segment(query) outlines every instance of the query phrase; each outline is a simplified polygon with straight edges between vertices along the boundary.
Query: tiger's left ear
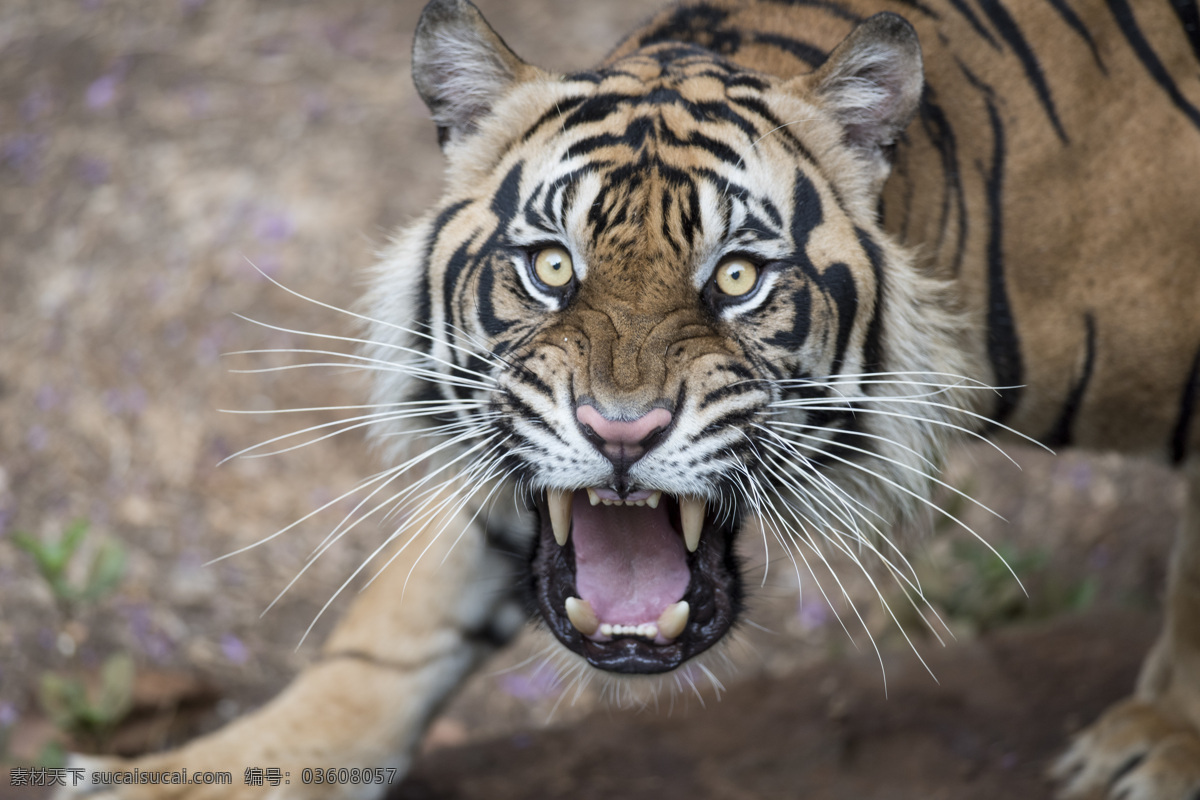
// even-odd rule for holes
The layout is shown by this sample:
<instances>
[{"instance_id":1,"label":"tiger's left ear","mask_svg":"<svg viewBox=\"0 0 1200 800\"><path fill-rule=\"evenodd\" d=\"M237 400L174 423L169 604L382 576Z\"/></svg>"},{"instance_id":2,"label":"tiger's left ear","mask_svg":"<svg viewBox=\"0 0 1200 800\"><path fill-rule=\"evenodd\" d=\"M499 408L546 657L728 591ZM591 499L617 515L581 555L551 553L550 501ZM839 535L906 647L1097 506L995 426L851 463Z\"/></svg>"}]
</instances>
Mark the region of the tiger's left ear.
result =
<instances>
[{"instance_id":1,"label":"tiger's left ear","mask_svg":"<svg viewBox=\"0 0 1200 800\"><path fill-rule=\"evenodd\" d=\"M477 8L467 0L431 0L423 10L415 34L413 48L413 78L418 92L430 110L438 129L439 144L445 146L447 142L476 130L479 122L491 111L495 103L513 86L544 74L541 70L528 64L515 54L491 27Z\"/></svg>"},{"instance_id":2,"label":"tiger's left ear","mask_svg":"<svg viewBox=\"0 0 1200 800\"><path fill-rule=\"evenodd\" d=\"M825 63L813 73L795 80L803 83L805 93L831 112L844 128L845 142L869 157L880 161L883 168L889 169L892 146L918 110L924 83L921 49L916 32L904 17L891 13L879 13L864 21L832 51Z\"/></svg>"}]
</instances>

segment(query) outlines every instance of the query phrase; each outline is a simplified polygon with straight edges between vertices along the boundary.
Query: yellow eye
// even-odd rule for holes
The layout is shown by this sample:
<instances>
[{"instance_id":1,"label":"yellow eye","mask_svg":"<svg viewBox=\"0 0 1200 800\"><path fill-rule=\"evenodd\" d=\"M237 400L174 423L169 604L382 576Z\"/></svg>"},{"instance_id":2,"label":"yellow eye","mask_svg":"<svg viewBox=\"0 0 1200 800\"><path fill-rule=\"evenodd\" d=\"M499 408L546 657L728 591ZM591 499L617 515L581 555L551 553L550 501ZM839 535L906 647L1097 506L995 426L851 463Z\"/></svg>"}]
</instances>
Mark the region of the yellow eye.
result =
<instances>
[{"instance_id":1,"label":"yellow eye","mask_svg":"<svg viewBox=\"0 0 1200 800\"><path fill-rule=\"evenodd\" d=\"M750 292L757 283L758 275L758 270L756 266L743 258L731 258L718 266L715 275L716 286L719 291L728 296L736 297L743 296Z\"/></svg>"},{"instance_id":2,"label":"yellow eye","mask_svg":"<svg viewBox=\"0 0 1200 800\"><path fill-rule=\"evenodd\" d=\"M558 288L565 286L571 281L574 275L572 259L565 249L558 247L548 247L536 253L533 264L535 274L540 281L549 287Z\"/></svg>"}]
</instances>

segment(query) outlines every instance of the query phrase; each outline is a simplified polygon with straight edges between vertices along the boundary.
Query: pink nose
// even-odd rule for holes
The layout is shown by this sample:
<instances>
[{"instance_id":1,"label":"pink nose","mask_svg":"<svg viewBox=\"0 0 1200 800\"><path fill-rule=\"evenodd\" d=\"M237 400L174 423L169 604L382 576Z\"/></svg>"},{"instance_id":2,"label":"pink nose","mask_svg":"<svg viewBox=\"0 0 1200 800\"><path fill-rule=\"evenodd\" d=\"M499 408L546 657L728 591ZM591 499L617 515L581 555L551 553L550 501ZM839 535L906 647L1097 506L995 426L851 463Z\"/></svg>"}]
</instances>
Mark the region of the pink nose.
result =
<instances>
[{"instance_id":1,"label":"pink nose","mask_svg":"<svg viewBox=\"0 0 1200 800\"><path fill-rule=\"evenodd\" d=\"M577 420L597 436L603 442L602 451L610 460L630 462L639 459L648 448L646 440L658 432L669 426L673 418L671 412L663 408L655 408L638 419L629 422L609 420L590 404L577 407Z\"/></svg>"}]
</instances>

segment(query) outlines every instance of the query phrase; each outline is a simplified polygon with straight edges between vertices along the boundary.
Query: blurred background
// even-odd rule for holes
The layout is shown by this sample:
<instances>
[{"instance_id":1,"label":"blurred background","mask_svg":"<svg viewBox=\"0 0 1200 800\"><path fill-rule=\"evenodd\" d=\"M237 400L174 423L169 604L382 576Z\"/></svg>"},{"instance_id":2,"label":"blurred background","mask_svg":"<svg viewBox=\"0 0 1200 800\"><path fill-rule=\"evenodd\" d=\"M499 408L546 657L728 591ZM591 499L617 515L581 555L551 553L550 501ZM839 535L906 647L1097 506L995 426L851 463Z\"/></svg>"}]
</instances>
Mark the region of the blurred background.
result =
<instances>
[{"instance_id":1,"label":"blurred background","mask_svg":"<svg viewBox=\"0 0 1200 800\"><path fill-rule=\"evenodd\" d=\"M423 211L439 193L440 156L429 117L411 85L408 50L421 3L404 0L5 0L0 6L0 796L41 797L40 791L8 786L7 766L59 763L64 749L135 753L166 746L245 712L274 694L313 654L356 582L299 644L318 611L379 541L380 530L363 525L317 561L264 617L259 616L306 564L311 551L352 505L345 500L260 546L206 566L299 520L377 470L375 458L356 429L284 455L219 462L246 446L339 418L329 414L228 414L365 402L362 376L333 368L244 373L307 359L237 351L330 346L298 332L354 335L350 317L291 294L271 281L335 308L352 308L374 255L394 228ZM996 547L1022 578L1027 596L998 559L953 523L909 533L907 551L950 632L945 649L891 595L912 646L853 571L844 575L863 622L838 601L831 610L805 575L802 592L786 556L749 541L746 554L756 584L749 617L717 678L693 672L695 686L641 714L614 710L602 685L565 682L539 655L545 643L532 633L483 671L434 725L417 771L395 797L975 797L1049 796L1041 773L1066 736L1130 687L1140 655L1154 634L1160 581L1182 493L1174 474L1151 464L1073 453L1054 458L1021 447L1005 447L1020 467L986 446L954 452L945 479L1008 521L946 495L941 502ZM484 13L519 55L559 70L588 66L652 9L640 0L479 0Z\"/></svg>"}]
</instances>

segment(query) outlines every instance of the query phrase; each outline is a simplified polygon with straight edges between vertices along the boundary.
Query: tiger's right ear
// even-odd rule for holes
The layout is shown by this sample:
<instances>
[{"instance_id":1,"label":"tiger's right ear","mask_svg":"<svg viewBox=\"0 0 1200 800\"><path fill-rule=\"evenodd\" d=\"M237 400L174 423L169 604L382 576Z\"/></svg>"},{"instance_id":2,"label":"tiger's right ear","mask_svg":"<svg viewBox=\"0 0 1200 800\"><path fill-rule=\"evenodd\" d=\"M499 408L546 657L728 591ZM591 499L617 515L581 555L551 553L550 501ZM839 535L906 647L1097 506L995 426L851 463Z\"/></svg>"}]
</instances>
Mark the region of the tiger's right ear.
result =
<instances>
[{"instance_id":1,"label":"tiger's right ear","mask_svg":"<svg viewBox=\"0 0 1200 800\"><path fill-rule=\"evenodd\" d=\"M437 126L439 143L444 147L447 142L474 131L496 102L510 87L539 75L542 71L521 60L491 27L476 7L467 0L431 0L423 11L416 30L413 47L413 78L418 92L430 110Z\"/></svg>"}]
</instances>

